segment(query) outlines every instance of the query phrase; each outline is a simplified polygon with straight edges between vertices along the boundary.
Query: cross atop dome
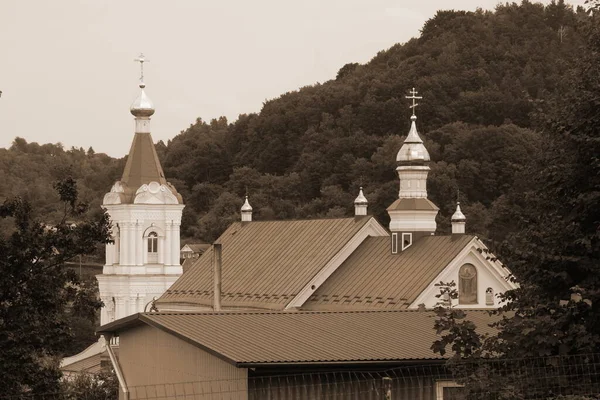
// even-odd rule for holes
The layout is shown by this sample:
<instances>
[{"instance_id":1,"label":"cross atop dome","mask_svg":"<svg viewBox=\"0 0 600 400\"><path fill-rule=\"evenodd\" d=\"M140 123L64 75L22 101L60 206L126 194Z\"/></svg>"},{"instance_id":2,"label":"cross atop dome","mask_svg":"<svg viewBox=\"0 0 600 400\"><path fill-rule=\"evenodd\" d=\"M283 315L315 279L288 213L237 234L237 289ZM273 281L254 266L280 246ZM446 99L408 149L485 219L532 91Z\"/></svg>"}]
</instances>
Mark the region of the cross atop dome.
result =
<instances>
[{"instance_id":1,"label":"cross atop dome","mask_svg":"<svg viewBox=\"0 0 600 400\"><path fill-rule=\"evenodd\" d=\"M392 253L397 253L407 248L419 237L434 234L436 230L436 216L439 209L427 197L427 178L429 170L430 156L417 130L415 109L419 104L415 101L423 97L417 96L418 92L413 88L409 91L410 95L405 98L413 101L411 106L412 112L410 130L396 156L397 166L396 170L400 181L400 187L398 198L387 210L390 217L390 223L389 228L392 233Z\"/></svg>"},{"instance_id":2,"label":"cross atop dome","mask_svg":"<svg viewBox=\"0 0 600 400\"><path fill-rule=\"evenodd\" d=\"M430 156L421 139L417 131L415 109L420 104L416 103L416 99L422 99L422 96L416 96L417 92L414 87L409 93L412 95L404 97L413 101L410 107L412 109L413 113L411 117L411 127L402 147L398 153L396 161L400 163L408 162L412 163L414 162L421 163L430 161Z\"/></svg>"},{"instance_id":3,"label":"cross atop dome","mask_svg":"<svg viewBox=\"0 0 600 400\"><path fill-rule=\"evenodd\" d=\"M143 66L144 62L149 62L149 60L146 60L146 59L143 53L140 53L140 54L137 59L136 57L134 60L135 62L139 62L140 64L140 68L141 72L140 77L140 83L143 84L144 78L144 73Z\"/></svg>"},{"instance_id":4,"label":"cross atop dome","mask_svg":"<svg viewBox=\"0 0 600 400\"><path fill-rule=\"evenodd\" d=\"M134 61L140 63L140 81L139 86L141 90L140 94L130 107L131 114L135 116L137 120L141 118L144 122L140 123L136 130L143 129L139 132L149 132L148 120L155 112L154 106L152 102L145 92L144 73L143 67L145 62L148 62L142 52Z\"/></svg>"},{"instance_id":5,"label":"cross atop dome","mask_svg":"<svg viewBox=\"0 0 600 400\"><path fill-rule=\"evenodd\" d=\"M414 87L413 87L411 91L408 92L412 95L410 96L405 96L405 98L410 99L412 99L412 105L411 105L408 107L412 109L412 115L416 120L415 109L419 104L415 102L418 99L422 99L422 96L416 96L417 92Z\"/></svg>"}]
</instances>

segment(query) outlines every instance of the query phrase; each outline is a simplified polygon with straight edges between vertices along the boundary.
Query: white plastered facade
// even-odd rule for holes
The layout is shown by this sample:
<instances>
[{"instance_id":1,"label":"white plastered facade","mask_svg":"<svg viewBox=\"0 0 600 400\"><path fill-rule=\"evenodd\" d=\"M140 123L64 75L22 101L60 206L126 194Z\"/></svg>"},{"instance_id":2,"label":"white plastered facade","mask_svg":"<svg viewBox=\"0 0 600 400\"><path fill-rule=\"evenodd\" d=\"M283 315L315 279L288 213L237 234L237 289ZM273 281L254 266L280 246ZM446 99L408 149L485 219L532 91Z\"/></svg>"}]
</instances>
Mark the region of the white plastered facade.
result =
<instances>
[{"instance_id":1,"label":"white plastered facade","mask_svg":"<svg viewBox=\"0 0 600 400\"><path fill-rule=\"evenodd\" d=\"M100 295L104 305L101 311L101 325L132 314L143 311L146 306L154 297L158 298L173 284L182 273L180 262L180 228L183 205L177 204L158 204L153 200L151 204L105 204L104 206L112 221L114 244L106 245L106 262L102 274L97 276ZM156 251L150 253L148 241L151 235L156 238Z\"/></svg>"},{"instance_id":2,"label":"white plastered facade","mask_svg":"<svg viewBox=\"0 0 600 400\"><path fill-rule=\"evenodd\" d=\"M466 264L470 264L474 266L477 272L477 302L473 304L461 304L455 299L452 304L455 308L473 309L491 309L498 308L501 304L497 295L518 287L515 283L509 280L510 272L489 250L476 236L444 269L412 303L409 308L416 309L422 304L427 308L433 308L440 300L437 296L440 292L440 288L435 284L453 282L457 284L456 289L459 290L459 272L461 267ZM490 304L487 292L491 287L493 302Z\"/></svg>"}]
</instances>

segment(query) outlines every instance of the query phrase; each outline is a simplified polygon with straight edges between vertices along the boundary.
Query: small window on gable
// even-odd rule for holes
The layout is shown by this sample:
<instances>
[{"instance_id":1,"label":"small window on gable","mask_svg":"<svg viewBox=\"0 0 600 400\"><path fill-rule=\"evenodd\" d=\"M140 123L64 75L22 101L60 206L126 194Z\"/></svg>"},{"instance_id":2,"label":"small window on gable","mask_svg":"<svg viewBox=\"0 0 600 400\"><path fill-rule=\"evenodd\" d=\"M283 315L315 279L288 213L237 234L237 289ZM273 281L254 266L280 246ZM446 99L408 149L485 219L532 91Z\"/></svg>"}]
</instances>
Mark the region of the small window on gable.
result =
<instances>
[{"instance_id":1,"label":"small window on gable","mask_svg":"<svg viewBox=\"0 0 600 400\"><path fill-rule=\"evenodd\" d=\"M392 233L391 240L392 241L391 246L392 254L397 254L398 252L398 233Z\"/></svg>"},{"instance_id":2,"label":"small window on gable","mask_svg":"<svg viewBox=\"0 0 600 400\"><path fill-rule=\"evenodd\" d=\"M474 265L470 264L464 264L459 271L459 283L458 287L459 293L459 304L477 304L477 271Z\"/></svg>"},{"instance_id":3,"label":"small window on gable","mask_svg":"<svg viewBox=\"0 0 600 400\"><path fill-rule=\"evenodd\" d=\"M493 288L489 287L486 290L486 305L491 306L495 305L494 304L494 292Z\"/></svg>"},{"instance_id":4,"label":"small window on gable","mask_svg":"<svg viewBox=\"0 0 600 400\"><path fill-rule=\"evenodd\" d=\"M402 233L402 250L404 250L409 247L412 243L412 233Z\"/></svg>"}]
</instances>

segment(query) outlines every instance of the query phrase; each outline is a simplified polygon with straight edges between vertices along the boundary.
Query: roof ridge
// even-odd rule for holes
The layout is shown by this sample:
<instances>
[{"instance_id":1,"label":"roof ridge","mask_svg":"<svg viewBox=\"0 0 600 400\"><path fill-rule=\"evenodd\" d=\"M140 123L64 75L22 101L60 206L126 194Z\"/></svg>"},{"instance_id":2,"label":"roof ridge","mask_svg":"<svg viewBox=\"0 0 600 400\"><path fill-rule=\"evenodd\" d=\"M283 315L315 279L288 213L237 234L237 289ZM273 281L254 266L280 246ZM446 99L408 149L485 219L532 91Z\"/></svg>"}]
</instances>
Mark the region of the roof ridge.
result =
<instances>
[{"instance_id":1,"label":"roof ridge","mask_svg":"<svg viewBox=\"0 0 600 400\"><path fill-rule=\"evenodd\" d=\"M259 223L278 222L300 222L317 221L350 220L358 221L366 220L372 218L376 218L372 215L367 215L365 216L359 216L358 218L354 216L342 217L329 217L313 218L309 218L301 219L303 218L287 219L281 219L259 220L253 220L251 224L247 225L251 225ZM234 224L241 224L241 221L235 221Z\"/></svg>"},{"instance_id":2,"label":"roof ridge","mask_svg":"<svg viewBox=\"0 0 600 400\"><path fill-rule=\"evenodd\" d=\"M433 309L427 309L423 310L419 309L384 309L372 309L366 310L296 310L292 311L286 310L248 310L242 311L238 310L224 311L180 311L152 312L141 313L139 314L147 316L160 315L300 315L323 314L356 314L379 313L424 313L433 312ZM468 313L473 312L484 312L497 311L497 309L474 308L472 309L460 309Z\"/></svg>"}]
</instances>

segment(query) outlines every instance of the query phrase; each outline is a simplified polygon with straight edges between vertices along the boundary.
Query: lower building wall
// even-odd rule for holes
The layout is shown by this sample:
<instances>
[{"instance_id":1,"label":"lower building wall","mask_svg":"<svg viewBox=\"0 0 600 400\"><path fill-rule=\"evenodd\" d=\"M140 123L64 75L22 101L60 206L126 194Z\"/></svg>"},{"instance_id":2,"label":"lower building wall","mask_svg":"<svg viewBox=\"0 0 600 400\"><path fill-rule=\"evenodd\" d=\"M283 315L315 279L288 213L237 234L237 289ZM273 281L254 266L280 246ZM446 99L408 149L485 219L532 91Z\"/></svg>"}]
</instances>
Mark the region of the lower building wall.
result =
<instances>
[{"instance_id":1,"label":"lower building wall","mask_svg":"<svg viewBox=\"0 0 600 400\"><path fill-rule=\"evenodd\" d=\"M238 368L203 350L159 329L145 325L130 329L120 335L119 356L119 363L129 390L129 399L166 399L209 400L248 400L248 390L247 369Z\"/></svg>"},{"instance_id":2,"label":"lower building wall","mask_svg":"<svg viewBox=\"0 0 600 400\"><path fill-rule=\"evenodd\" d=\"M322 399L377 400L386 399L385 394L390 390L392 400L436 400L436 380L429 376L419 376L417 371L412 370L408 376L393 371L391 374L378 372L373 373L356 371L350 372L336 372L279 374L274 376L253 377L249 379L248 400L305 400ZM391 377L391 379L384 379L383 376Z\"/></svg>"}]
</instances>

